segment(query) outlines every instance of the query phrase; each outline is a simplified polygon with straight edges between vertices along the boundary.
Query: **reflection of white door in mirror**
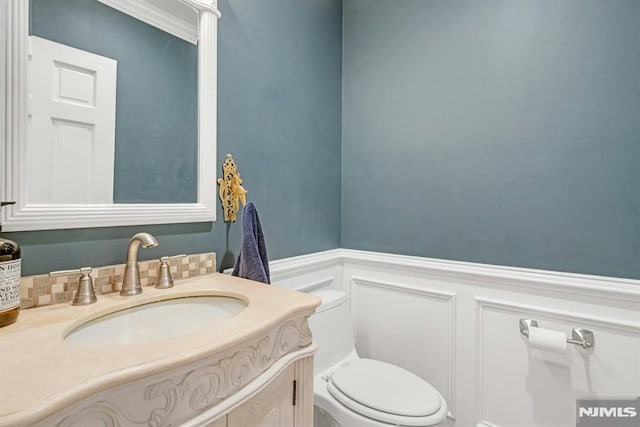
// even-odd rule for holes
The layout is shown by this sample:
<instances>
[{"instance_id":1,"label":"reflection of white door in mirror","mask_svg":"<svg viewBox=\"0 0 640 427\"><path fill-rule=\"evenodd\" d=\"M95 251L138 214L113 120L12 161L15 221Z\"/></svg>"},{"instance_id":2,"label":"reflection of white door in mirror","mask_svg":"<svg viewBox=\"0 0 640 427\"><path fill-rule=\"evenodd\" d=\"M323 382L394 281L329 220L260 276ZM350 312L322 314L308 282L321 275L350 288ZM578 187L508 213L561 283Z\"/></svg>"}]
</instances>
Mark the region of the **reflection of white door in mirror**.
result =
<instances>
[{"instance_id":1,"label":"reflection of white door in mirror","mask_svg":"<svg viewBox=\"0 0 640 427\"><path fill-rule=\"evenodd\" d=\"M115 125L117 61L35 36L30 36L30 90L26 153L27 168L30 172L28 183L28 200L35 203L112 203L115 142Z\"/></svg>"},{"instance_id":2,"label":"reflection of white door in mirror","mask_svg":"<svg viewBox=\"0 0 640 427\"><path fill-rule=\"evenodd\" d=\"M28 152L28 84L29 0L1 0L0 5L0 95L5 102L0 105L0 124L4 131L0 138L0 200L16 201L15 205L0 212L0 226L3 231L39 230L153 224L204 222L214 221L216 216L216 134L217 52L217 20L220 16L216 0L165 0L158 2L119 0L101 0L144 22L159 22L155 18L158 8L165 4L172 4L165 15L169 21L182 15L174 11L180 7L196 11L198 18L192 34L197 34L198 58L198 124L197 199L195 203L108 203L92 201L36 202L30 196L27 182L33 172L29 169ZM77 92L87 82L85 77L75 75L86 81L74 87L70 97L79 96ZM65 131L82 132L80 128L66 128ZM126 6L131 4L142 6L134 10ZM105 162L112 167L114 162ZM86 134L78 138L87 138Z\"/></svg>"}]
</instances>

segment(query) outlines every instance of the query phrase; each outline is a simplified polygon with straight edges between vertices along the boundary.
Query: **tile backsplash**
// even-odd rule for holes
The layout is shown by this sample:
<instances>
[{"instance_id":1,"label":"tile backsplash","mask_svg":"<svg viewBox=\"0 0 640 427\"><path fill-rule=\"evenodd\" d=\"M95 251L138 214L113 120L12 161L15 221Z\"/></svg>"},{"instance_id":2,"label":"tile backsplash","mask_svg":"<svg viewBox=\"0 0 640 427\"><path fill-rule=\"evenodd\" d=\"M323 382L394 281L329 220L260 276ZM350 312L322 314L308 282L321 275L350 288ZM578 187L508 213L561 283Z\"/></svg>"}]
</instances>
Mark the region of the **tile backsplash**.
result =
<instances>
[{"instance_id":1,"label":"tile backsplash","mask_svg":"<svg viewBox=\"0 0 640 427\"><path fill-rule=\"evenodd\" d=\"M25 309L53 304L69 302L73 299L74 293L77 288L80 274L74 274L51 277L47 274L21 277L21 309ZM172 277L175 280L199 276L216 272L216 253L210 253L189 255L186 257L170 261L170 269ZM122 284L125 264L121 264L94 268L92 274L94 286L96 294L103 294L115 292L119 292ZM139 261L139 272L142 286L149 286L154 284L158 273L159 260Z\"/></svg>"}]
</instances>

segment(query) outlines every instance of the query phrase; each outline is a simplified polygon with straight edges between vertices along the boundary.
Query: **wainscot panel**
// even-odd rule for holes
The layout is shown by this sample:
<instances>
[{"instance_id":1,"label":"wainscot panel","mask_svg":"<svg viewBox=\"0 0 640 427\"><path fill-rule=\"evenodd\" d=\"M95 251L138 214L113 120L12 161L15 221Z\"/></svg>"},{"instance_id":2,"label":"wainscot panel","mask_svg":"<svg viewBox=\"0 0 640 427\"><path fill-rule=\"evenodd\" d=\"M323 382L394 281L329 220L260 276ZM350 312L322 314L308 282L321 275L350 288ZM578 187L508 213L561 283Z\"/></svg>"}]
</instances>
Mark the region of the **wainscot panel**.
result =
<instances>
[{"instance_id":1,"label":"wainscot panel","mask_svg":"<svg viewBox=\"0 0 640 427\"><path fill-rule=\"evenodd\" d=\"M355 328L356 346L361 356L389 361L412 371L434 385L446 398L450 409L449 425L460 427L476 426L521 427L574 427L576 423L576 399L589 397L606 398L634 398L640 394L640 371L637 366L640 355L640 281L594 276L562 273L360 251L339 249L272 262L273 284L303 291L321 288L342 289L349 293ZM589 350L569 343L565 351L555 352L534 348L518 329L520 318L536 319L540 327L563 331L570 338L572 328L584 328L594 331L595 347Z\"/></svg>"}]
</instances>

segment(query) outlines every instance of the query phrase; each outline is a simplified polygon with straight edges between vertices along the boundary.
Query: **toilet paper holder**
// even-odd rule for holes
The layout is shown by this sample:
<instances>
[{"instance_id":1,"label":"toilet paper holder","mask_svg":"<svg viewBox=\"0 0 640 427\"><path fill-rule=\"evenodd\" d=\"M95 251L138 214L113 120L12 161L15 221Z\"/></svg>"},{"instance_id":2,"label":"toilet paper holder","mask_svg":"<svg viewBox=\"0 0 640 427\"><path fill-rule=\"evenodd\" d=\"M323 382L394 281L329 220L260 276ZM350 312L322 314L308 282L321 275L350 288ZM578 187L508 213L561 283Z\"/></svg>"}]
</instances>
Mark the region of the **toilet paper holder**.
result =
<instances>
[{"instance_id":1,"label":"toilet paper holder","mask_svg":"<svg viewBox=\"0 0 640 427\"><path fill-rule=\"evenodd\" d=\"M594 335L592 331L584 328L572 328L572 337L566 339L567 343L578 345L585 349L593 348L595 345ZM531 319L520 319L519 325L520 333L528 338L529 336L529 329L533 327L538 327L538 321Z\"/></svg>"}]
</instances>

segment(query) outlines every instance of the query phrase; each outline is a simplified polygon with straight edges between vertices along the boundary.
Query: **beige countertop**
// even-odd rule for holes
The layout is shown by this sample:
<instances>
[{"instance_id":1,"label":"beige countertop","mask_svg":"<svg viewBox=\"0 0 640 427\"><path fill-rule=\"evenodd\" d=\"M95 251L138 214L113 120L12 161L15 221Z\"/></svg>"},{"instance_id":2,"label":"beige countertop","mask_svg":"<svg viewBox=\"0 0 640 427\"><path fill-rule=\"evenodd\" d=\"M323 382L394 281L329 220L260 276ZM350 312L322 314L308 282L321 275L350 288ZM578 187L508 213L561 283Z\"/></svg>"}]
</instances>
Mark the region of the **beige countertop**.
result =
<instances>
[{"instance_id":1,"label":"beige countertop","mask_svg":"<svg viewBox=\"0 0 640 427\"><path fill-rule=\"evenodd\" d=\"M16 323L0 329L0 425L12 423L27 415L62 407L106 388L155 374L223 351L241 342L275 327L287 318L311 315L320 302L317 297L216 273L177 281L174 288L162 290L146 286L141 296L123 297L116 293L98 296L98 302L89 306L54 305L22 311ZM99 346L76 346L64 341L63 337L74 328L90 320L110 313L141 304L194 295L215 295L236 297L248 303L247 307L236 316L185 335L142 344L115 345L111 347Z\"/></svg>"}]
</instances>

